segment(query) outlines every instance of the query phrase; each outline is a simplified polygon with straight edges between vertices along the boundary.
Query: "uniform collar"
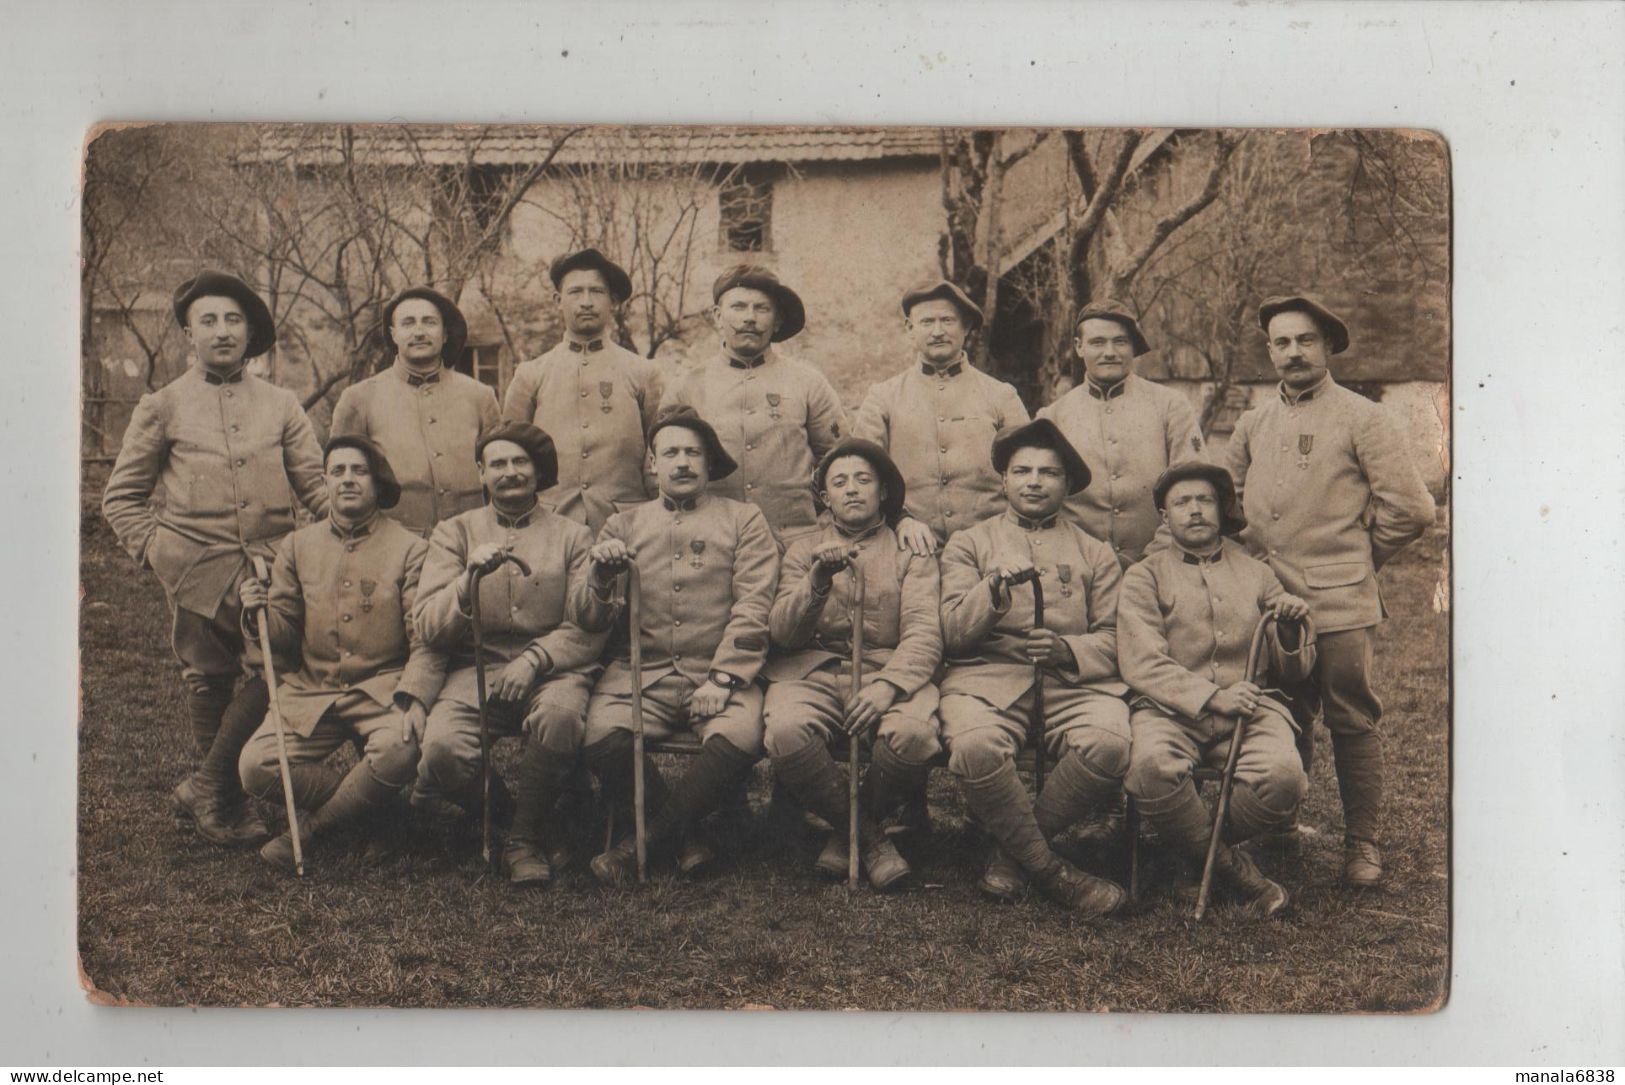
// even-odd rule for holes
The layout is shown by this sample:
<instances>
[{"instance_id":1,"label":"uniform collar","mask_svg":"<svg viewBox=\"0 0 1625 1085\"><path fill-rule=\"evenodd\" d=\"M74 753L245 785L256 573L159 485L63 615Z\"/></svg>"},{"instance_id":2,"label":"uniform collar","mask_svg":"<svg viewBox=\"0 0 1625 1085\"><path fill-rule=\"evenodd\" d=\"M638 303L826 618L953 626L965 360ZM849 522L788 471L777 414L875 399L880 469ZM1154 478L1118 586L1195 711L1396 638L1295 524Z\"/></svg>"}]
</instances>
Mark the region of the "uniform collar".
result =
<instances>
[{"instance_id":1,"label":"uniform collar","mask_svg":"<svg viewBox=\"0 0 1625 1085\"><path fill-rule=\"evenodd\" d=\"M723 351L724 357L731 368L746 370L760 368L772 360L772 351L771 347L764 351L754 359L742 359L737 357L724 346Z\"/></svg>"},{"instance_id":2,"label":"uniform collar","mask_svg":"<svg viewBox=\"0 0 1625 1085\"><path fill-rule=\"evenodd\" d=\"M334 536L342 540L349 541L365 537L371 534L378 518L378 512L376 508L366 519L347 528L340 524L336 518L330 515L328 519L330 529Z\"/></svg>"},{"instance_id":3,"label":"uniform collar","mask_svg":"<svg viewBox=\"0 0 1625 1085\"><path fill-rule=\"evenodd\" d=\"M579 354L586 353L595 353L603 350L605 341L601 338L595 338L585 343L580 342L574 339L566 339L567 348L570 352Z\"/></svg>"},{"instance_id":4,"label":"uniform collar","mask_svg":"<svg viewBox=\"0 0 1625 1085\"><path fill-rule=\"evenodd\" d=\"M246 362L223 374L219 373L206 366L199 366L206 383L213 385L222 385L240 383L245 373Z\"/></svg>"},{"instance_id":5,"label":"uniform collar","mask_svg":"<svg viewBox=\"0 0 1625 1085\"><path fill-rule=\"evenodd\" d=\"M1322 376L1317 383L1299 393L1293 393L1282 381L1278 386L1278 393L1282 401L1289 406L1310 401L1323 393L1328 387L1331 380L1329 371Z\"/></svg>"},{"instance_id":6,"label":"uniform collar","mask_svg":"<svg viewBox=\"0 0 1625 1085\"><path fill-rule=\"evenodd\" d=\"M1040 519L1032 519L1019 514L1013 508L1006 508L1006 517L1025 531L1043 530L1056 526L1060 515L1060 511Z\"/></svg>"},{"instance_id":7,"label":"uniform collar","mask_svg":"<svg viewBox=\"0 0 1625 1085\"><path fill-rule=\"evenodd\" d=\"M933 367L929 361L921 358L920 365L922 374L926 376L943 377L951 377L958 376L964 370L965 355L962 353L951 361L938 367Z\"/></svg>"},{"instance_id":8,"label":"uniform collar","mask_svg":"<svg viewBox=\"0 0 1625 1085\"><path fill-rule=\"evenodd\" d=\"M1120 397L1126 393L1128 382L1128 374L1124 378L1109 386L1102 386L1089 377L1085 377L1084 385L1089 395L1097 400L1108 401Z\"/></svg>"},{"instance_id":9,"label":"uniform collar","mask_svg":"<svg viewBox=\"0 0 1625 1085\"><path fill-rule=\"evenodd\" d=\"M394 367L399 377L412 387L419 387L426 384L438 383L441 379L444 368L443 362L437 364L433 371L426 374L420 374L413 372L403 359L398 357Z\"/></svg>"},{"instance_id":10,"label":"uniform collar","mask_svg":"<svg viewBox=\"0 0 1625 1085\"><path fill-rule=\"evenodd\" d=\"M515 517L510 517L497 508L494 504L490 506L495 518L499 525L510 528L520 528L530 526L541 507L538 500L533 499L532 505L524 512Z\"/></svg>"},{"instance_id":11,"label":"uniform collar","mask_svg":"<svg viewBox=\"0 0 1625 1085\"><path fill-rule=\"evenodd\" d=\"M852 541L864 541L876 535L885 524L884 518L866 528L856 531L849 530L832 516L830 522L832 528L844 539Z\"/></svg>"},{"instance_id":12,"label":"uniform collar","mask_svg":"<svg viewBox=\"0 0 1625 1085\"><path fill-rule=\"evenodd\" d=\"M1194 553L1176 545L1175 548L1180 554L1183 562L1190 565L1210 564L1219 562L1225 553L1222 541L1211 553L1201 554Z\"/></svg>"},{"instance_id":13,"label":"uniform collar","mask_svg":"<svg viewBox=\"0 0 1625 1085\"><path fill-rule=\"evenodd\" d=\"M692 511L696 509L704 493L689 498L675 499L664 494L660 495L662 506L668 511L674 512L681 511Z\"/></svg>"}]
</instances>

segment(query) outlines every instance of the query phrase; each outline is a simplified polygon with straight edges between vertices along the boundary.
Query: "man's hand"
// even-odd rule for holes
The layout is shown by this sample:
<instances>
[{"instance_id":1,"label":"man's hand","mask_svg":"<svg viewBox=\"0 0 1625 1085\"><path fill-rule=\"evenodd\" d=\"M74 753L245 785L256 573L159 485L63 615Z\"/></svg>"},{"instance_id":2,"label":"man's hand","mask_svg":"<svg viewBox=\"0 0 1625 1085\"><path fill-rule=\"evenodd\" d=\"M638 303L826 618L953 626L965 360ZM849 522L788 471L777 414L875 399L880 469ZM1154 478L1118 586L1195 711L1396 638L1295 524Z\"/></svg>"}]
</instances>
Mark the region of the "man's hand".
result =
<instances>
[{"instance_id":1,"label":"man's hand","mask_svg":"<svg viewBox=\"0 0 1625 1085\"><path fill-rule=\"evenodd\" d=\"M1029 633L1024 649L1026 655L1033 663L1050 669L1071 671L1076 669L1076 661L1070 649L1058 633L1048 629L1035 629Z\"/></svg>"},{"instance_id":2,"label":"man's hand","mask_svg":"<svg viewBox=\"0 0 1625 1085\"><path fill-rule=\"evenodd\" d=\"M1030 558L1020 557L996 565L994 569L993 593L996 606L1001 609L1010 603L1010 582L1033 571L1035 567Z\"/></svg>"},{"instance_id":3,"label":"man's hand","mask_svg":"<svg viewBox=\"0 0 1625 1085\"><path fill-rule=\"evenodd\" d=\"M933 531L923 522L913 517L905 517L897 524L896 533L903 547L916 556L924 557L932 555L936 550L936 539Z\"/></svg>"},{"instance_id":4,"label":"man's hand","mask_svg":"<svg viewBox=\"0 0 1625 1085\"><path fill-rule=\"evenodd\" d=\"M1309 605L1303 598L1288 594L1280 597L1274 605L1274 612L1279 618L1287 620L1301 620L1309 616Z\"/></svg>"},{"instance_id":5,"label":"man's hand","mask_svg":"<svg viewBox=\"0 0 1625 1085\"><path fill-rule=\"evenodd\" d=\"M592 574L596 582L606 586L625 570L633 555L624 542L617 539L604 539L597 542L589 552L589 559L592 563Z\"/></svg>"},{"instance_id":6,"label":"man's hand","mask_svg":"<svg viewBox=\"0 0 1625 1085\"><path fill-rule=\"evenodd\" d=\"M239 596L243 611L247 614L252 614L266 606L268 595L268 591L265 585L255 577L249 576L242 581L239 587Z\"/></svg>"},{"instance_id":7,"label":"man's hand","mask_svg":"<svg viewBox=\"0 0 1625 1085\"><path fill-rule=\"evenodd\" d=\"M535 682L539 666L532 655L525 652L504 667L494 682L491 695L494 700L517 702L528 694Z\"/></svg>"},{"instance_id":8,"label":"man's hand","mask_svg":"<svg viewBox=\"0 0 1625 1085\"><path fill-rule=\"evenodd\" d=\"M1208 701L1209 712L1231 716L1250 717L1257 711L1261 697L1261 690L1255 683L1243 681L1218 691Z\"/></svg>"},{"instance_id":9,"label":"man's hand","mask_svg":"<svg viewBox=\"0 0 1625 1085\"><path fill-rule=\"evenodd\" d=\"M463 577L458 586L459 601L465 610L469 608L475 577L490 573L502 564L507 553L506 549L493 543L485 543L474 548L468 555Z\"/></svg>"},{"instance_id":10,"label":"man's hand","mask_svg":"<svg viewBox=\"0 0 1625 1085\"><path fill-rule=\"evenodd\" d=\"M708 680L695 689L689 703L689 714L692 719L707 719L720 713L726 705L730 695L730 691L712 681Z\"/></svg>"},{"instance_id":11,"label":"man's hand","mask_svg":"<svg viewBox=\"0 0 1625 1085\"><path fill-rule=\"evenodd\" d=\"M812 555L813 564L811 570L812 585L821 593L829 590L833 582L833 577L841 570L849 566L854 555L853 549L844 542L836 541L826 543L817 548Z\"/></svg>"},{"instance_id":12,"label":"man's hand","mask_svg":"<svg viewBox=\"0 0 1625 1085\"><path fill-rule=\"evenodd\" d=\"M415 745L420 744L426 727L427 709L422 702L413 697L409 697L404 707L397 701L396 710L401 720L401 738L404 743Z\"/></svg>"},{"instance_id":13,"label":"man's hand","mask_svg":"<svg viewBox=\"0 0 1625 1085\"><path fill-rule=\"evenodd\" d=\"M898 696L898 690L887 681L874 680L863 687L847 710L843 726L848 734L859 735L875 726L883 715L893 706Z\"/></svg>"}]
</instances>

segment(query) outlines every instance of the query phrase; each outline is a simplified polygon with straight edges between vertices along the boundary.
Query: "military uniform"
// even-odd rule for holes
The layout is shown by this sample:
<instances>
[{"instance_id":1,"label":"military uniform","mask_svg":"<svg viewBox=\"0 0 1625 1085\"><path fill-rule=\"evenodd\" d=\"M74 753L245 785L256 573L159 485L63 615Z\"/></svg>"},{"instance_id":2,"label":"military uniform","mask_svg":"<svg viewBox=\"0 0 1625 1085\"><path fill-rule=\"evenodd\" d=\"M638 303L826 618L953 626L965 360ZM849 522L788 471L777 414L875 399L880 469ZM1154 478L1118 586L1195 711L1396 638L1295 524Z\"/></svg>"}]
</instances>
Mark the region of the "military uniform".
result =
<instances>
[{"instance_id":1,"label":"military uniform","mask_svg":"<svg viewBox=\"0 0 1625 1085\"><path fill-rule=\"evenodd\" d=\"M872 386L859 407L854 423L855 435L877 444L890 453L909 489L907 514L930 526L940 546L955 531L968 528L1004 510L1005 498L998 475L991 470L987 452L997 431L1029 422L1029 414L1013 387L974 368L962 357L945 366L933 368L922 361Z\"/></svg>"},{"instance_id":2,"label":"military uniform","mask_svg":"<svg viewBox=\"0 0 1625 1085\"><path fill-rule=\"evenodd\" d=\"M350 528L329 520L307 526L288 537L278 550L265 612L273 650L299 654L300 668L284 674L275 695L282 718L297 807L315 815L301 830L311 835L365 812L383 812L413 780L419 753L415 743L404 739L397 709L415 699L426 707L434 703L444 676L444 658L417 641L410 618L428 545L421 538L379 512ZM239 767L244 788L264 801L279 801L281 794L276 730L268 718L243 749ZM353 736L364 742L364 756L345 778L321 763Z\"/></svg>"},{"instance_id":3,"label":"military uniform","mask_svg":"<svg viewBox=\"0 0 1625 1085\"><path fill-rule=\"evenodd\" d=\"M437 523L483 505L483 491L472 452L479 433L497 422L500 414L494 390L483 383L443 365L431 375L415 375L399 357L389 368L345 390L334 411L331 429L333 436L355 433L367 436L381 447L395 469L403 490L401 502L391 515L409 529L426 538Z\"/></svg>"},{"instance_id":4,"label":"military uniform","mask_svg":"<svg viewBox=\"0 0 1625 1085\"><path fill-rule=\"evenodd\" d=\"M1311 693L1318 692L1333 739L1347 835L1354 840L1375 843L1379 827L1383 773L1379 730L1381 705L1372 688L1370 673L1374 627L1385 617L1375 572L1400 549L1421 535L1432 522L1435 506L1395 429L1380 406L1326 377L1314 387L1297 394L1282 386L1240 417L1227 449L1229 471L1240 491L1248 525L1242 537L1252 552L1267 562L1287 590L1307 600L1318 632L1318 656Z\"/></svg>"},{"instance_id":5,"label":"military uniform","mask_svg":"<svg viewBox=\"0 0 1625 1085\"><path fill-rule=\"evenodd\" d=\"M538 506L511 519L492 506L471 510L438 525L431 539L414 618L421 639L450 656L448 678L428 718L414 801L422 806L446 799L471 809L477 804L480 757L478 697L471 634L472 610L458 597L470 554L486 543L506 548L530 566L529 577L510 562L482 578L479 587L487 689L508 663L526 654L536 663L537 684L520 702L488 700L488 717L493 735L528 734L527 749L549 750L568 760L574 757L583 735L583 718L605 636L582 628L570 604L571 593L585 581L591 538L586 527Z\"/></svg>"},{"instance_id":6,"label":"military uniform","mask_svg":"<svg viewBox=\"0 0 1625 1085\"><path fill-rule=\"evenodd\" d=\"M503 402L503 418L533 423L554 438L559 456L559 483L539 495L558 514L585 523L595 534L614 512L644 502L653 491L645 471L647 435L664 391L663 366L599 337L585 344L567 339L545 354L518 367Z\"/></svg>"},{"instance_id":7,"label":"military uniform","mask_svg":"<svg viewBox=\"0 0 1625 1085\"><path fill-rule=\"evenodd\" d=\"M662 407L689 406L712 424L728 453L740 467L726 479L712 482L709 493L758 505L775 537L784 547L816 527L817 512L810 482L815 464L851 428L845 410L827 379L810 364L779 357L770 349L749 362L722 353L699 364L668 385Z\"/></svg>"},{"instance_id":8,"label":"military uniform","mask_svg":"<svg viewBox=\"0 0 1625 1085\"><path fill-rule=\"evenodd\" d=\"M1194 411L1181 394L1131 373L1115 384L1102 389L1088 378L1036 415L1053 421L1093 468L1093 485L1068 499L1068 510L1091 535L1109 544L1124 568L1143 557L1161 523L1151 498L1151 487L1165 468L1204 459L1204 447Z\"/></svg>"},{"instance_id":9,"label":"military uniform","mask_svg":"<svg viewBox=\"0 0 1625 1085\"><path fill-rule=\"evenodd\" d=\"M1176 546L1151 555L1125 572L1118 608L1118 646L1123 676L1132 688L1132 745L1127 787L1154 826L1164 810L1196 798L1190 772L1201 763L1223 768L1235 719L1209 711L1212 695L1247 678L1246 665L1252 634L1260 618L1286 594L1270 567L1248 556L1240 544L1226 539L1212 554L1196 555ZM1246 724L1230 805L1226 836L1234 842L1289 825L1308 784L1296 748L1290 712L1277 693L1268 691ZM1271 673L1281 682L1302 681L1314 664L1314 640L1295 630L1287 647L1273 628L1258 685L1268 687ZM1207 842L1199 833L1194 839L1198 852Z\"/></svg>"},{"instance_id":10,"label":"military uniform","mask_svg":"<svg viewBox=\"0 0 1625 1085\"><path fill-rule=\"evenodd\" d=\"M779 553L762 512L754 505L704 492L678 501L667 496L610 517L598 540L622 540L639 566L641 592L640 628L630 633L641 638L642 726L647 737L657 740L689 727L701 738L702 752L675 787L668 791L651 757L645 764L651 843L683 835L739 782L763 753L762 690L757 682L768 648L768 617L778 576ZM632 704L633 681L627 645L617 644L592 696L587 715L586 760L613 801L628 807L631 794ZM584 628L607 631L621 616L627 603L617 588L605 591L589 577L575 588ZM710 678L731 691L723 711L707 719L690 721L688 705L693 692ZM598 876L615 879L600 870L603 855L593 862ZM622 846L622 863L631 854Z\"/></svg>"}]
</instances>

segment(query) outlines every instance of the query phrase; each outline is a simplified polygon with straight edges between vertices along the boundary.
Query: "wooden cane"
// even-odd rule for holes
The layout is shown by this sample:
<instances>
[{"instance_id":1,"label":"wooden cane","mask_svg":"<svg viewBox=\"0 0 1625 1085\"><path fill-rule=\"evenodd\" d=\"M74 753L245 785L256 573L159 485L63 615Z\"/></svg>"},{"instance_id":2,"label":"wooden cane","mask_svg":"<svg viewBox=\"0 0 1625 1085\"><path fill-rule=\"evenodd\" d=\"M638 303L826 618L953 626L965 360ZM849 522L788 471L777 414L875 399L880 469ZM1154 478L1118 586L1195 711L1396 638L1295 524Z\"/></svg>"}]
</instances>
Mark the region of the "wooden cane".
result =
<instances>
[{"instance_id":1,"label":"wooden cane","mask_svg":"<svg viewBox=\"0 0 1625 1085\"><path fill-rule=\"evenodd\" d=\"M531 575L527 564L508 550L501 550L489 563L474 567L470 580L470 605L472 638L474 653L479 729L482 785L482 859L488 866L492 861L492 804L491 800L493 771L489 725L480 597L481 582L486 575L505 563L512 562L526 578Z\"/></svg>"},{"instance_id":2,"label":"wooden cane","mask_svg":"<svg viewBox=\"0 0 1625 1085\"><path fill-rule=\"evenodd\" d=\"M627 567L627 602L629 637L629 658L632 682L631 708L632 712L633 748L634 830L637 876L640 885L646 880L647 851L644 760L645 741L642 706L641 597L641 581L638 567L634 561L629 561Z\"/></svg>"},{"instance_id":3,"label":"wooden cane","mask_svg":"<svg viewBox=\"0 0 1625 1085\"><path fill-rule=\"evenodd\" d=\"M1238 715L1232 734L1218 798L1194 914L1195 921L1200 921L1205 913L1211 889L1212 877L1220 844L1243 738L1248 720L1247 715ZM1253 633L1248 654L1245 680L1256 684L1266 629L1275 618L1274 613L1266 613L1259 621Z\"/></svg>"},{"instance_id":4,"label":"wooden cane","mask_svg":"<svg viewBox=\"0 0 1625 1085\"><path fill-rule=\"evenodd\" d=\"M851 698L854 705L862 689L866 579L863 569L856 563L857 551L854 547L850 554L848 567L853 577L853 599L851 615L852 637L852 663ZM848 783L849 845L847 882L849 890L856 890L859 882L859 753L860 735L852 732L849 736L848 763Z\"/></svg>"},{"instance_id":5,"label":"wooden cane","mask_svg":"<svg viewBox=\"0 0 1625 1085\"><path fill-rule=\"evenodd\" d=\"M283 720L280 712L277 685L266 608L262 606L257 610L257 627L266 681L269 692L269 709L277 744L278 761L293 852L296 876L304 876L304 863ZM251 559L255 577L264 584L269 585L270 575L263 557L255 555Z\"/></svg>"}]
</instances>

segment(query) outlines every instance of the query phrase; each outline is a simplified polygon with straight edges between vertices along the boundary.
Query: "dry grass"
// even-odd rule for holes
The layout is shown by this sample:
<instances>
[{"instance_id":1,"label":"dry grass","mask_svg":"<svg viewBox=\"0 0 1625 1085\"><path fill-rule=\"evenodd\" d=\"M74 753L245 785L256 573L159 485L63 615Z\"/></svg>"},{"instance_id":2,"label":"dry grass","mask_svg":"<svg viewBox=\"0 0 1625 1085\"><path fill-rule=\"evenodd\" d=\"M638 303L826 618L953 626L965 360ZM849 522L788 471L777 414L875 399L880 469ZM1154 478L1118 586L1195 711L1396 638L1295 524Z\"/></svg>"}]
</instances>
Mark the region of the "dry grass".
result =
<instances>
[{"instance_id":1,"label":"dry grass","mask_svg":"<svg viewBox=\"0 0 1625 1085\"><path fill-rule=\"evenodd\" d=\"M210 848L172 825L167 793L189 766L179 677L169 652L162 596L150 578L136 576L100 520L88 508L82 537L84 682L80 754L80 946L85 971L105 995L138 1003L441 1006L865 1008L870 1010L1413 1011L1442 1004L1448 975L1448 619L1430 609L1445 536L1438 530L1402 556L1382 577L1392 616L1377 647L1391 773L1386 884L1380 892L1350 895L1340 888L1340 815L1325 742L1304 819L1319 830L1302 861L1265 860L1295 894L1296 910L1280 923L1252 924L1222 905L1199 927L1167 895L1163 866L1153 861L1146 905L1132 917L1101 923L1080 921L1036 899L1004 907L981 901L973 890L982 846L946 773L934 774L931 797L939 832L909 853L924 885L888 898L819 883L808 868L815 841L776 834L761 816L735 830L738 864L714 881L690 886L659 875L642 891L605 891L579 870L541 894L517 895L472 860L456 864L419 849L380 871L364 869L340 846L324 848L313 876L300 881L268 872L253 855ZM752 799L760 811L767 798L766 770L759 768Z\"/></svg>"}]
</instances>

